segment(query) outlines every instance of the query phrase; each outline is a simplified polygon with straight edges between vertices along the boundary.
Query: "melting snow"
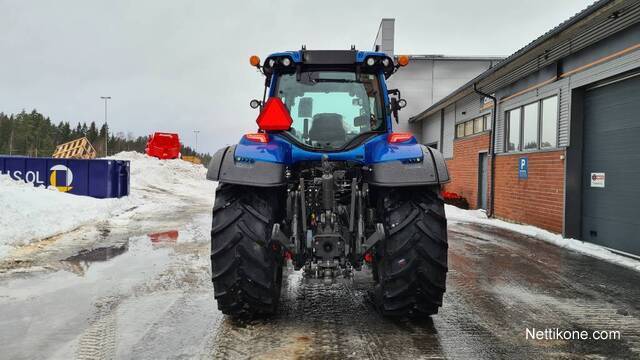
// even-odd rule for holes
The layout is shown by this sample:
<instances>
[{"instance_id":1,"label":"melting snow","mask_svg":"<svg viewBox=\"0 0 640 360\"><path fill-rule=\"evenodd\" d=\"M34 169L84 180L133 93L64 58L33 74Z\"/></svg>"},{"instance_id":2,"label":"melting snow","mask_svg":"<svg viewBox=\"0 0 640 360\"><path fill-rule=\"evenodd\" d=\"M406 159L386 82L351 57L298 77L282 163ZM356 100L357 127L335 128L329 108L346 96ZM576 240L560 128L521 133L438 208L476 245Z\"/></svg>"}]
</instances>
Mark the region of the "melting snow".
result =
<instances>
[{"instance_id":1,"label":"melting snow","mask_svg":"<svg viewBox=\"0 0 640 360\"><path fill-rule=\"evenodd\" d=\"M214 183L206 180L206 168L180 160L160 160L135 152L122 152L110 158L121 160L130 160L131 181L130 186L130 196L118 199L97 199L58 192L55 188L34 187L21 181L15 181L6 175L0 175L0 257L5 256L12 247L26 244L69 231L84 225L109 219L135 208L135 214L147 214L168 206L175 206L178 201L186 202L193 198L209 197L212 201Z\"/></svg>"},{"instance_id":2,"label":"melting snow","mask_svg":"<svg viewBox=\"0 0 640 360\"><path fill-rule=\"evenodd\" d=\"M604 247L594 244L574 239L564 238L560 235L529 225L516 224L497 219L489 219L483 210L465 210L449 205L445 205L445 211L449 222L459 222L474 223L497 227L505 229L546 241L560 247L575 251L629 268L640 271L640 261L621 255L615 253Z\"/></svg>"}]
</instances>

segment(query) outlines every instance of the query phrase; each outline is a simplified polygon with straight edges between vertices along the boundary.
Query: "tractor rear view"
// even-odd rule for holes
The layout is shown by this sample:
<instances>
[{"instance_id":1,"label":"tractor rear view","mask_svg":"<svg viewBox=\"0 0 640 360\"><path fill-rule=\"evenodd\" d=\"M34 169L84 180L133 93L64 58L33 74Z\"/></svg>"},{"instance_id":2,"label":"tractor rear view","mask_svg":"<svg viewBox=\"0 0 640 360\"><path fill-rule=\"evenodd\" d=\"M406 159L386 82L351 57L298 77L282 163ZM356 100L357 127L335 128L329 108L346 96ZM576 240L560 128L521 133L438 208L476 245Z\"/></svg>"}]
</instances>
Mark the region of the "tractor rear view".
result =
<instances>
[{"instance_id":1,"label":"tractor rear view","mask_svg":"<svg viewBox=\"0 0 640 360\"><path fill-rule=\"evenodd\" d=\"M237 317L275 313L279 302L283 266L289 258L296 270L304 270L308 276L332 277L369 267L376 284L370 294L383 315L418 317L436 314L442 304L447 272L447 226L440 188L449 178L443 157L438 151L419 144L411 134L392 132L393 118L398 119L398 112L406 103L397 89L387 89L385 80L409 60L400 56L396 61L382 53L351 50L341 51L312 51L303 50L271 54L263 63L255 55L249 61L265 75L265 99L251 101L252 107L260 109L257 132L246 134L237 144L220 149L209 164L207 178L219 182L214 205L211 235L211 259L214 290L219 309L224 313Z\"/></svg>"}]
</instances>

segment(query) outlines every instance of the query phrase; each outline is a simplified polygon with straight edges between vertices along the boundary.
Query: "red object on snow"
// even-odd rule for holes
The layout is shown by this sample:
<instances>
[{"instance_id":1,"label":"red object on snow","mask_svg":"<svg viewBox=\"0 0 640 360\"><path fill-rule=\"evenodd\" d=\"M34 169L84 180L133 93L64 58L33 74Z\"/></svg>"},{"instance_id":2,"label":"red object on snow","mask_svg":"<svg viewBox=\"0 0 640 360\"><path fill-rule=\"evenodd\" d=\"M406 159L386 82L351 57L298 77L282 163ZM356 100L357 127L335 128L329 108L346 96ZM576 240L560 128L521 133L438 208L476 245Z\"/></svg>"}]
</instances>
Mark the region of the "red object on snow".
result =
<instances>
[{"instance_id":1,"label":"red object on snow","mask_svg":"<svg viewBox=\"0 0 640 360\"><path fill-rule=\"evenodd\" d=\"M272 97L268 99L256 121L260 129L270 131L287 130L291 127L292 119L287 109L279 97Z\"/></svg>"},{"instance_id":2,"label":"red object on snow","mask_svg":"<svg viewBox=\"0 0 640 360\"><path fill-rule=\"evenodd\" d=\"M148 234L148 236L152 243L172 242L176 242L179 236L179 232L176 230L172 230L168 231Z\"/></svg>"},{"instance_id":3,"label":"red object on snow","mask_svg":"<svg viewBox=\"0 0 640 360\"><path fill-rule=\"evenodd\" d=\"M161 159L175 159L180 157L180 143L178 134L174 133L155 132L154 134L150 136L145 149L146 154Z\"/></svg>"}]
</instances>

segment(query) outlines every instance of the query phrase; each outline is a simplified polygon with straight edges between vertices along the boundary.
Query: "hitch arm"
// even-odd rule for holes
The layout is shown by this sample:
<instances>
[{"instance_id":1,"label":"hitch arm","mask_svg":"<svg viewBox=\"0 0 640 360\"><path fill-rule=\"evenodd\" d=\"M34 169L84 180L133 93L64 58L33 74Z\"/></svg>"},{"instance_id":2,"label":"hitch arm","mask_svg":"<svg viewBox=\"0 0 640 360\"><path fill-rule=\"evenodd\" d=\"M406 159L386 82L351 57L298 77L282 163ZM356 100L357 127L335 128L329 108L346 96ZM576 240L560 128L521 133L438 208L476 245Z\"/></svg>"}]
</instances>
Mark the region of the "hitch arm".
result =
<instances>
[{"instance_id":1,"label":"hitch arm","mask_svg":"<svg viewBox=\"0 0 640 360\"><path fill-rule=\"evenodd\" d=\"M380 223L376 223L376 229L374 233L372 234L366 239L362 245L362 249L361 254L363 254L367 251L374 247L377 243L383 240L384 240L385 236L384 226Z\"/></svg>"}]
</instances>

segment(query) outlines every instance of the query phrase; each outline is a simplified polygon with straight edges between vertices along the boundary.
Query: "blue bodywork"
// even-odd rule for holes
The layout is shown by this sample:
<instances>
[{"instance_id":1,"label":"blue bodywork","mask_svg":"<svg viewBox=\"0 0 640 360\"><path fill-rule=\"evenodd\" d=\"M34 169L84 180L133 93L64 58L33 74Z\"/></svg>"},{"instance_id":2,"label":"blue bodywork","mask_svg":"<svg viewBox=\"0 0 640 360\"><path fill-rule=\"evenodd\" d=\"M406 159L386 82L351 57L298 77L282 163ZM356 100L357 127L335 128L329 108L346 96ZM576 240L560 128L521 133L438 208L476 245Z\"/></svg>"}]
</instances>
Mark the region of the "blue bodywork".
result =
<instances>
[{"instance_id":1,"label":"blue bodywork","mask_svg":"<svg viewBox=\"0 0 640 360\"><path fill-rule=\"evenodd\" d=\"M420 146L414 138L404 142L391 144L386 140L392 128L392 120L390 112L386 111L385 119L387 132L370 138L357 147L348 150L337 152L310 151L298 146L277 133L270 134L268 143L258 143L250 141L243 137L235 149L235 160L241 162L250 162L259 161L291 165L303 161L320 161L323 155L327 155L329 161L351 161L363 164L370 164L401 160L422 160L423 154ZM290 51L271 54L268 58L286 56L290 57L294 63L300 63L302 58L302 51ZM380 83L385 109L389 108L389 98L384 74L381 70L378 77ZM356 56L356 62L361 63L368 57L386 57L385 53L362 51L357 51ZM276 96L275 91L278 73L274 73L270 81L269 96Z\"/></svg>"}]
</instances>

